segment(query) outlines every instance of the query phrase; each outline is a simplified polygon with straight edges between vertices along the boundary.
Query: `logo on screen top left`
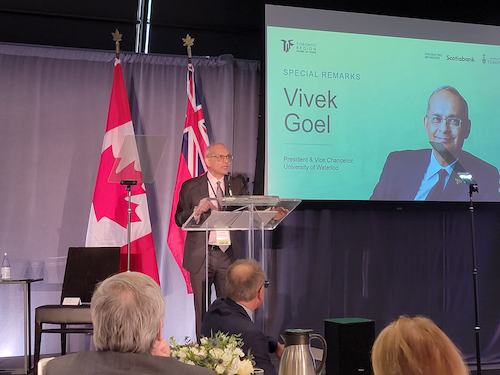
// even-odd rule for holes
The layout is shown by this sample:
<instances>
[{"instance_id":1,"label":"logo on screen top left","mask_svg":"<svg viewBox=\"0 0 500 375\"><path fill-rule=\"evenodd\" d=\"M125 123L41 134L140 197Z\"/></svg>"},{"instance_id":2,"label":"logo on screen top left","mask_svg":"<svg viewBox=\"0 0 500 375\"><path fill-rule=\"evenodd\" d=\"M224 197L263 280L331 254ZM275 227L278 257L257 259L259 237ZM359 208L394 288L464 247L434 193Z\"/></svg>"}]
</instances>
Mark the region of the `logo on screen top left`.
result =
<instances>
[{"instance_id":1,"label":"logo on screen top left","mask_svg":"<svg viewBox=\"0 0 500 375\"><path fill-rule=\"evenodd\" d=\"M289 52L291 48L294 44L292 39L288 40L282 39L283 46L283 50L286 54L287 53Z\"/></svg>"},{"instance_id":2,"label":"logo on screen top left","mask_svg":"<svg viewBox=\"0 0 500 375\"><path fill-rule=\"evenodd\" d=\"M318 46L316 42L298 41L291 39L280 39L282 47L282 51L285 53L291 52L293 53L316 54Z\"/></svg>"}]
</instances>

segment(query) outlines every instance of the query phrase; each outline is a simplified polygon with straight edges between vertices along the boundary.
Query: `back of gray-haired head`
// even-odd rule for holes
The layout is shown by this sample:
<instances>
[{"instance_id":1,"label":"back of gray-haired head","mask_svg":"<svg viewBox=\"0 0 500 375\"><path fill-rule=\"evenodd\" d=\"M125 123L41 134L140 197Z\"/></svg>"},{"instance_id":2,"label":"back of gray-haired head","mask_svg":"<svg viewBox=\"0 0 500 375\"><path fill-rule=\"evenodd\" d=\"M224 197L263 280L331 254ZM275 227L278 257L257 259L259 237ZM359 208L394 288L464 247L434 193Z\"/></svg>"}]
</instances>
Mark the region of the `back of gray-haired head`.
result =
<instances>
[{"instance_id":1,"label":"back of gray-haired head","mask_svg":"<svg viewBox=\"0 0 500 375\"><path fill-rule=\"evenodd\" d=\"M136 272L124 272L110 277L98 284L92 297L91 310L94 332L93 340L96 350L106 350L120 352L130 352L146 354L150 352L154 343L158 337L165 310L164 300L159 285L149 276Z\"/></svg>"},{"instance_id":2,"label":"back of gray-haired head","mask_svg":"<svg viewBox=\"0 0 500 375\"><path fill-rule=\"evenodd\" d=\"M253 259L249 258L250 259L241 259L234 262L229 268L226 277L226 293L228 297L237 302L244 301L250 301L256 297L259 290L264 284L266 276L259 263Z\"/></svg>"}]
</instances>

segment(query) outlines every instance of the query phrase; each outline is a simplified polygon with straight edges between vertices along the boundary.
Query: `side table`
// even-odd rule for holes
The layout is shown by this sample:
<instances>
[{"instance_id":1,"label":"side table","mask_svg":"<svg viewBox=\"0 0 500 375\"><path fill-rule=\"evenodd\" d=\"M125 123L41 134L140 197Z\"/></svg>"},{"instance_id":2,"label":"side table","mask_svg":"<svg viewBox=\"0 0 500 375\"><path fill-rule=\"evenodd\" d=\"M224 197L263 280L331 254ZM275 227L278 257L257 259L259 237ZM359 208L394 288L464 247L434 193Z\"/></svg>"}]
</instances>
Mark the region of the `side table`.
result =
<instances>
[{"instance_id":1,"label":"side table","mask_svg":"<svg viewBox=\"0 0 500 375\"><path fill-rule=\"evenodd\" d=\"M32 368L31 338L31 284L35 282L42 281L42 277L37 279L16 279L4 280L0 281L0 285L23 284L24 318L24 374L28 374Z\"/></svg>"}]
</instances>

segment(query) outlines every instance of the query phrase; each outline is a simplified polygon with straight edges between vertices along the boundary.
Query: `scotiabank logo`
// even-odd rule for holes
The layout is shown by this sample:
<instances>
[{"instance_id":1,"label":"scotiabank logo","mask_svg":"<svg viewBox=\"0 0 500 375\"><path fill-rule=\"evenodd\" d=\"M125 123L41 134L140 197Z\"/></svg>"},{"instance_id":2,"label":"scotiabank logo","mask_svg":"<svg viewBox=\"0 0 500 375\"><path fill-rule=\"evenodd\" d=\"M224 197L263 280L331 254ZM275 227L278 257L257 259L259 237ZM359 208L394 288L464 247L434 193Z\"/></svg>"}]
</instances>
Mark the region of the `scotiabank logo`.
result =
<instances>
[{"instance_id":1,"label":"scotiabank logo","mask_svg":"<svg viewBox=\"0 0 500 375\"><path fill-rule=\"evenodd\" d=\"M287 53L289 52L291 48L294 44L291 42L293 42L292 38L291 40L286 40L282 39L283 46L283 50L286 54Z\"/></svg>"}]
</instances>

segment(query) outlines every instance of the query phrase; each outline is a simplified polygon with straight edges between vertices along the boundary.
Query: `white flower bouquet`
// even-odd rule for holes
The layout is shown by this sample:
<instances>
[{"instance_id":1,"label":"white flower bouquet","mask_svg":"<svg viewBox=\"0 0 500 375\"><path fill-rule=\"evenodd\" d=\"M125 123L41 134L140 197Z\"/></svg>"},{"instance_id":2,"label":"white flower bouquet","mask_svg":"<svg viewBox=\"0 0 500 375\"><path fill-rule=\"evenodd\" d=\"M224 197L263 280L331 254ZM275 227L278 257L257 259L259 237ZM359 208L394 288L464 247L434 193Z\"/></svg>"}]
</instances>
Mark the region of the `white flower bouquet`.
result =
<instances>
[{"instance_id":1,"label":"white flower bouquet","mask_svg":"<svg viewBox=\"0 0 500 375\"><path fill-rule=\"evenodd\" d=\"M200 344L187 342L184 345L176 344L175 338L170 337L171 356L176 358L180 361L187 364L208 368L220 375L248 375L253 373L252 356L249 352L246 356L241 348L243 345L243 340L237 335L229 335L219 332L209 337L201 337Z\"/></svg>"}]
</instances>

